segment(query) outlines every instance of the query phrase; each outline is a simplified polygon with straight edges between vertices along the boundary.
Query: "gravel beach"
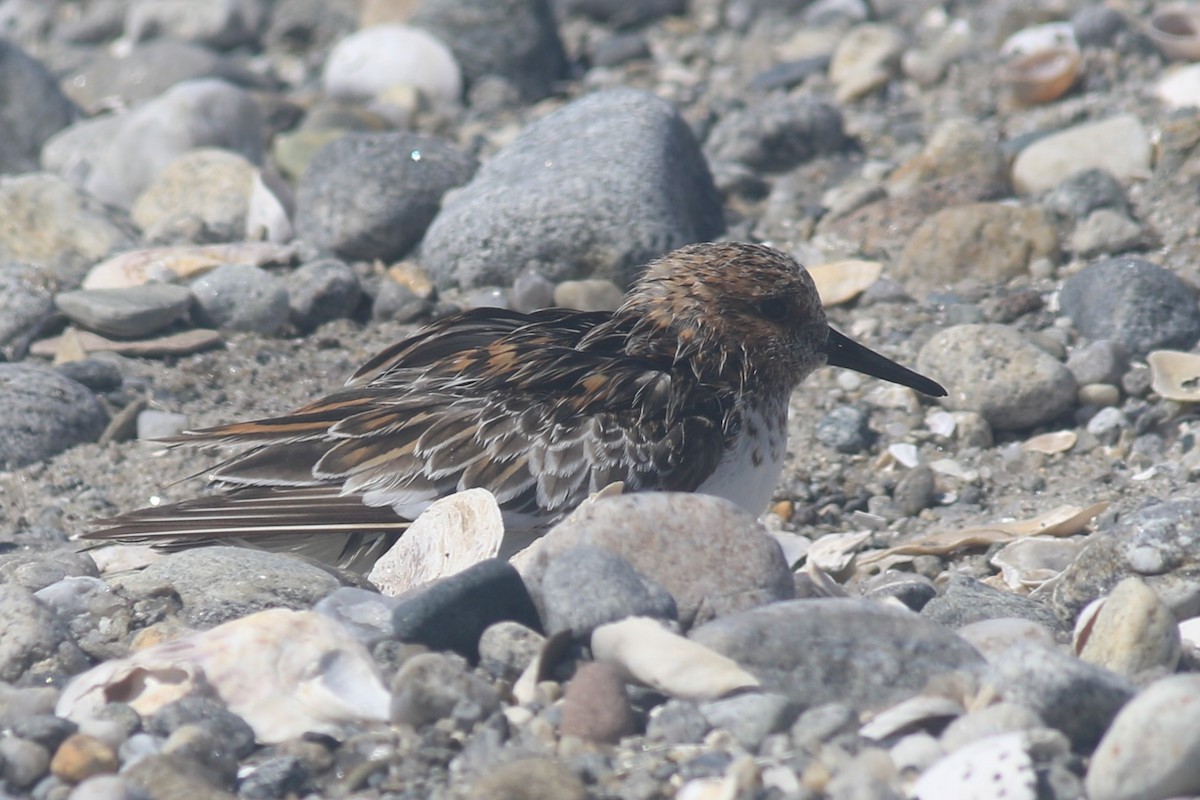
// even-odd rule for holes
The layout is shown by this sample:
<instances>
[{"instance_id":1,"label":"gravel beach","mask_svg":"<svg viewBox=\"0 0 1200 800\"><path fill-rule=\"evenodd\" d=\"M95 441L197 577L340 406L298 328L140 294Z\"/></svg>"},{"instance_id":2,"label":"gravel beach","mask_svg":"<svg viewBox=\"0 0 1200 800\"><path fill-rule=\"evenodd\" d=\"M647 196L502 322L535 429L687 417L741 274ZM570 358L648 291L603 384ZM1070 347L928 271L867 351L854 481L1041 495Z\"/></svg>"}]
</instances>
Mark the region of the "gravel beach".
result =
<instances>
[{"instance_id":1,"label":"gravel beach","mask_svg":"<svg viewBox=\"0 0 1200 800\"><path fill-rule=\"evenodd\" d=\"M942 798L1155 800L1200 794L1200 544L1200 6L1073 0L952 3L840 0L3 0L0 4L0 723L0 796L60 800L383 798L779 800ZM167 448L154 440L194 428L283 414L336 390L371 356L431 321L473 307L614 309L646 263L684 244L718 240L766 242L811 270L834 328L947 387L941 400L843 370L820 368L792 395L784 475L761 518L720 499L667 492L596 497L510 564L486 548L433 583L353 574L279 553L223 546L160 554L144 548L88 549L78 538L97 519L201 495L219 448ZM502 534L491 498L464 491L424 517L422 531L488 542Z\"/></svg>"}]
</instances>

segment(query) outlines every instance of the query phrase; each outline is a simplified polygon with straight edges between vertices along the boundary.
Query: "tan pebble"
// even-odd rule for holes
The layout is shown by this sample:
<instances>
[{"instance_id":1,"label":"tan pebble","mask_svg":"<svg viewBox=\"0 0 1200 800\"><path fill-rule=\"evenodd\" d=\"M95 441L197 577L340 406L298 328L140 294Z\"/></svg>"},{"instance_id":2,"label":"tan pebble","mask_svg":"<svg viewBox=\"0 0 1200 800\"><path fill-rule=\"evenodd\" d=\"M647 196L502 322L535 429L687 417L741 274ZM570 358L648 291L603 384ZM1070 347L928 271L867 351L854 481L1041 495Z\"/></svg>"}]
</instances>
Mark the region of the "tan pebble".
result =
<instances>
[{"instance_id":1,"label":"tan pebble","mask_svg":"<svg viewBox=\"0 0 1200 800\"><path fill-rule=\"evenodd\" d=\"M771 511L782 520L786 521L790 521L794 515L795 511L795 507L792 501L784 500L773 505Z\"/></svg>"},{"instance_id":2,"label":"tan pebble","mask_svg":"<svg viewBox=\"0 0 1200 800\"><path fill-rule=\"evenodd\" d=\"M564 765L544 758L528 758L504 764L492 770L477 781L465 795L470 800L541 800L548 797L557 800L585 800L587 793L583 783Z\"/></svg>"},{"instance_id":3,"label":"tan pebble","mask_svg":"<svg viewBox=\"0 0 1200 800\"><path fill-rule=\"evenodd\" d=\"M1090 405L1100 407L1116 406L1120 401L1120 390L1115 385L1100 383L1082 385L1078 390L1078 400L1081 405Z\"/></svg>"},{"instance_id":4,"label":"tan pebble","mask_svg":"<svg viewBox=\"0 0 1200 800\"><path fill-rule=\"evenodd\" d=\"M78 783L93 775L115 773L118 767L117 755L113 749L94 737L78 733L70 736L60 745L50 763L50 770L57 778L70 783Z\"/></svg>"},{"instance_id":5,"label":"tan pebble","mask_svg":"<svg viewBox=\"0 0 1200 800\"><path fill-rule=\"evenodd\" d=\"M615 743L635 730L635 718L622 682L613 668L606 664L588 663L581 666L567 686L562 710L561 733L565 736L574 736L589 741Z\"/></svg>"}]
</instances>

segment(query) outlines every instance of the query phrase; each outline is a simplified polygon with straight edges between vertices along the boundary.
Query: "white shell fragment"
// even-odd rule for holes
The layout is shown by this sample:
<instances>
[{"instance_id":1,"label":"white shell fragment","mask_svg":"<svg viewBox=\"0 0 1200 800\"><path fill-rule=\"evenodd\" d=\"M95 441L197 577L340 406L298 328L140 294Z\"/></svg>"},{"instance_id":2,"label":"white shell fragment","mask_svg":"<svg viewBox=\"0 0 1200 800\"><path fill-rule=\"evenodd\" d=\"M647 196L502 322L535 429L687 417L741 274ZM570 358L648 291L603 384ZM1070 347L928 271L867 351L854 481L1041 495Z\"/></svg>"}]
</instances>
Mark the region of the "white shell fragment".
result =
<instances>
[{"instance_id":1,"label":"white shell fragment","mask_svg":"<svg viewBox=\"0 0 1200 800\"><path fill-rule=\"evenodd\" d=\"M881 741L905 732L928 722L943 722L948 718L958 717L966 712L962 704L951 698L935 695L918 695L906 699L880 712L860 728L860 736L877 741Z\"/></svg>"},{"instance_id":2,"label":"white shell fragment","mask_svg":"<svg viewBox=\"0 0 1200 800\"><path fill-rule=\"evenodd\" d=\"M1078 435L1073 431L1067 430L1049 432L1033 436L1020 445L1021 451L1052 455L1062 453L1071 449L1077 443Z\"/></svg>"},{"instance_id":3,"label":"white shell fragment","mask_svg":"<svg viewBox=\"0 0 1200 800\"><path fill-rule=\"evenodd\" d=\"M1200 355L1178 351L1161 350L1151 352L1147 357L1152 377L1151 388L1163 398L1181 402L1200 402Z\"/></svg>"},{"instance_id":4,"label":"white shell fragment","mask_svg":"<svg viewBox=\"0 0 1200 800\"><path fill-rule=\"evenodd\" d=\"M491 493L485 489L476 488L454 494L436 501L417 518L394 546L377 561L367 577L385 596L396 596L410 589L440 578L457 573L475 564L498 555L504 539L504 524L500 509Z\"/></svg>"},{"instance_id":5,"label":"white shell fragment","mask_svg":"<svg viewBox=\"0 0 1200 800\"><path fill-rule=\"evenodd\" d=\"M644 684L673 697L689 699L716 699L737 690L760 686L758 679L743 669L734 661L710 649L668 630L658 620L642 617L632 617L596 628L591 637L591 649L596 660L614 665L625 678Z\"/></svg>"},{"instance_id":6,"label":"white shell fragment","mask_svg":"<svg viewBox=\"0 0 1200 800\"><path fill-rule=\"evenodd\" d=\"M919 800L994 800L999 797L1008 800L1034 800L1037 796L1037 777L1032 758L1028 752L1029 742L1026 732L1014 732L984 738L947 755L923 773L913 786L913 796Z\"/></svg>"},{"instance_id":7,"label":"white shell fragment","mask_svg":"<svg viewBox=\"0 0 1200 800\"><path fill-rule=\"evenodd\" d=\"M807 562L834 576L840 575L852 564L856 554L864 543L872 537L872 531L856 531L852 532L828 534L820 537L810 546L807 555Z\"/></svg>"},{"instance_id":8,"label":"white shell fragment","mask_svg":"<svg viewBox=\"0 0 1200 800\"><path fill-rule=\"evenodd\" d=\"M1162 7L1151 16L1146 26L1146 34L1156 45L1163 54L1172 59L1192 61L1200 59L1200 12L1186 2Z\"/></svg>"},{"instance_id":9,"label":"white shell fragment","mask_svg":"<svg viewBox=\"0 0 1200 800\"><path fill-rule=\"evenodd\" d=\"M1083 547L1078 541L1038 536L1015 540L991 556L990 562L1000 569L1002 581L1011 589L1029 591L1058 576L1074 561Z\"/></svg>"},{"instance_id":10,"label":"white shell fragment","mask_svg":"<svg viewBox=\"0 0 1200 800\"><path fill-rule=\"evenodd\" d=\"M822 303L825 307L835 306L852 300L876 282L881 276L883 267L881 262L850 259L815 265L807 269L817 287Z\"/></svg>"},{"instance_id":11,"label":"white shell fragment","mask_svg":"<svg viewBox=\"0 0 1200 800\"><path fill-rule=\"evenodd\" d=\"M252 728L259 743L277 743L311 731L337 736L346 722L386 721L391 699L367 650L337 622L317 612L270 609L220 625L210 630L150 647L123 659L107 661L73 679L63 691L54 713L77 722L92 718L109 702L123 701L145 716L196 690L217 696L229 710L243 718Z\"/></svg>"},{"instance_id":12,"label":"white shell fragment","mask_svg":"<svg viewBox=\"0 0 1200 800\"><path fill-rule=\"evenodd\" d=\"M283 245L266 242L243 242L222 244L156 247L128 251L111 257L92 267L82 284L83 289L126 288L153 281L170 282L195 278L223 264L250 264L256 266L289 263L295 259L298 251L294 245Z\"/></svg>"}]
</instances>

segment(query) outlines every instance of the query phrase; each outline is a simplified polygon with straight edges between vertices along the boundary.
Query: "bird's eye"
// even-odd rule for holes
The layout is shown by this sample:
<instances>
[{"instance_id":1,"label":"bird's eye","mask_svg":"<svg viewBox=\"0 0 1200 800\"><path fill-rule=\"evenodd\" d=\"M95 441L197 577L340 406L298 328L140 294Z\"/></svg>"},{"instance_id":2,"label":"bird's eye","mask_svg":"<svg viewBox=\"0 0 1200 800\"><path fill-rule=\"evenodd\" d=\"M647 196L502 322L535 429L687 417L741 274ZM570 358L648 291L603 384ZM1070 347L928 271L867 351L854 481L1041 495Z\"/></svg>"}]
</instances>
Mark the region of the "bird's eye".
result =
<instances>
[{"instance_id":1,"label":"bird's eye","mask_svg":"<svg viewBox=\"0 0 1200 800\"><path fill-rule=\"evenodd\" d=\"M783 297L769 297L760 301L759 306L759 311L763 318L772 322L783 322L789 315L790 305Z\"/></svg>"}]
</instances>

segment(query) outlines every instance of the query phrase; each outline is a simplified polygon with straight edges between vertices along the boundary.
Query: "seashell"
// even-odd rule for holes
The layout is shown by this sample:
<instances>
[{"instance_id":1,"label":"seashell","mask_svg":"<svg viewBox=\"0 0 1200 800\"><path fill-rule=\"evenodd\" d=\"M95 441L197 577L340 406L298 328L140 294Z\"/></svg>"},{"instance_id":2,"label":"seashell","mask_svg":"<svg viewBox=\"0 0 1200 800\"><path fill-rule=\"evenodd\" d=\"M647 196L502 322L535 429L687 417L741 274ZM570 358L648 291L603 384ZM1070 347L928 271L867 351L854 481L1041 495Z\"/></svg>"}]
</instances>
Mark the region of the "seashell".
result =
<instances>
[{"instance_id":1,"label":"seashell","mask_svg":"<svg viewBox=\"0 0 1200 800\"><path fill-rule=\"evenodd\" d=\"M1146 26L1146 33L1164 55L1171 59L1192 61L1200 59L1200 12L1186 5L1174 5L1161 8L1151 16Z\"/></svg>"},{"instance_id":2,"label":"seashell","mask_svg":"<svg viewBox=\"0 0 1200 800\"><path fill-rule=\"evenodd\" d=\"M813 279L824 306L829 307L847 302L855 298L878 280L882 273L882 266L880 262L851 259L820 264L807 269Z\"/></svg>"},{"instance_id":3,"label":"seashell","mask_svg":"<svg viewBox=\"0 0 1200 800\"><path fill-rule=\"evenodd\" d=\"M299 250L293 245L283 245L266 242L241 242L224 244L157 247L128 251L111 257L93 267L82 283L83 289L114 288L125 288L153 281L170 282L197 277L220 265L229 263L262 265L293 262Z\"/></svg>"},{"instance_id":4,"label":"seashell","mask_svg":"<svg viewBox=\"0 0 1200 800\"><path fill-rule=\"evenodd\" d=\"M833 575L842 574L851 564L859 550L872 536L872 531L857 531L845 533L835 533L822 536L812 543L807 553L807 562Z\"/></svg>"},{"instance_id":5,"label":"seashell","mask_svg":"<svg viewBox=\"0 0 1200 800\"><path fill-rule=\"evenodd\" d=\"M1152 379L1151 388L1164 399L1182 402L1200 402L1200 355L1185 352L1164 350L1150 352L1146 358L1151 370Z\"/></svg>"},{"instance_id":6,"label":"seashell","mask_svg":"<svg viewBox=\"0 0 1200 800\"><path fill-rule=\"evenodd\" d=\"M878 713L859 729L859 735L878 742L922 727L926 723L945 723L948 718L954 718L965 714L965 709L962 704L952 698L936 695L918 695L906 699Z\"/></svg>"},{"instance_id":7,"label":"seashell","mask_svg":"<svg viewBox=\"0 0 1200 800\"><path fill-rule=\"evenodd\" d=\"M271 609L222 624L210 630L147 648L123 659L107 661L73 679L63 690L54 713L75 721L91 719L109 702L126 702L145 717L181 697L197 691L213 691L229 709L247 721L260 743L277 743L312 731L340 736L344 724L365 721L387 721L391 699L367 650L339 623L315 611Z\"/></svg>"},{"instance_id":8,"label":"seashell","mask_svg":"<svg viewBox=\"0 0 1200 800\"><path fill-rule=\"evenodd\" d=\"M1037 796L1038 777L1030 751L1032 747L1031 732L1022 731L995 735L978 740L951 753L936 762L920 776L912 788L911 796L919 800L942 800L946 798L1005 798L1009 800L1034 800Z\"/></svg>"},{"instance_id":9,"label":"seashell","mask_svg":"<svg viewBox=\"0 0 1200 800\"><path fill-rule=\"evenodd\" d=\"M997 73L998 80L1009 88L1018 102L1028 105L1050 102L1062 96L1073 86L1078 76L1082 60L1077 45L1057 45L1044 49L1016 55L999 67Z\"/></svg>"},{"instance_id":10,"label":"seashell","mask_svg":"<svg viewBox=\"0 0 1200 800\"><path fill-rule=\"evenodd\" d=\"M477 488L459 492L438 500L421 513L395 545L377 561L367 577L385 596L397 596L412 588L461 571L475 564L498 555L504 539L504 524L500 509L493 495L485 489Z\"/></svg>"},{"instance_id":11,"label":"seashell","mask_svg":"<svg viewBox=\"0 0 1200 800\"><path fill-rule=\"evenodd\" d=\"M1058 576L1074 561L1082 546L1075 541L1045 537L1032 537L1017 540L1003 547L991 557L990 563L999 568L1005 586L1014 590L1036 587Z\"/></svg>"},{"instance_id":12,"label":"seashell","mask_svg":"<svg viewBox=\"0 0 1200 800\"><path fill-rule=\"evenodd\" d=\"M1083 608L1076 619L1072 634L1072 650L1077 655L1082 652L1093 629L1100 612L1108 600L1108 596L1106 595L1093 600Z\"/></svg>"},{"instance_id":13,"label":"seashell","mask_svg":"<svg viewBox=\"0 0 1200 800\"><path fill-rule=\"evenodd\" d=\"M627 678L649 686L670 696L689 699L713 699L725 696L735 691L759 686L759 681L734 661L702 645L670 631L657 620L643 617L633 617L600 626L591 635L591 649L596 660L612 664Z\"/></svg>"},{"instance_id":14,"label":"seashell","mask_svg":"<svg viewBox=\"0 0 1200 800\"><path fill-rule=\"evenodd\" d=\"M1044 433L1030 438L1020 445L1021 451L1053 455L1069 451L1076 443L1079 437L1075 432L1068 430Z\"/></svg>"},{"instance_id":15,"label":"seashell","mask_svg":"<svg viewBox=\"0 0 1200 800\"><path fill-rule=\"evenodd\" d=\"M1023 29L1009 36L1000 47L1000 55L1004 58L1010 58L1021 55L1042 51L1061 46L1072 47L1078 51L1078 43L1075 37L1073 26L1067 22L1058 22L1038 25Z\"/></svg>"}]
</instances>

